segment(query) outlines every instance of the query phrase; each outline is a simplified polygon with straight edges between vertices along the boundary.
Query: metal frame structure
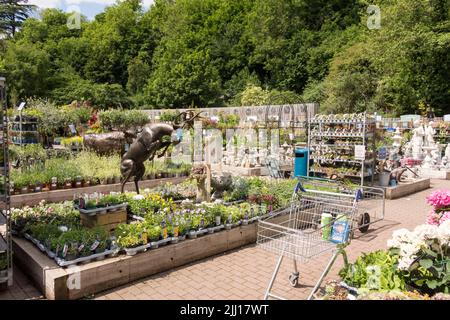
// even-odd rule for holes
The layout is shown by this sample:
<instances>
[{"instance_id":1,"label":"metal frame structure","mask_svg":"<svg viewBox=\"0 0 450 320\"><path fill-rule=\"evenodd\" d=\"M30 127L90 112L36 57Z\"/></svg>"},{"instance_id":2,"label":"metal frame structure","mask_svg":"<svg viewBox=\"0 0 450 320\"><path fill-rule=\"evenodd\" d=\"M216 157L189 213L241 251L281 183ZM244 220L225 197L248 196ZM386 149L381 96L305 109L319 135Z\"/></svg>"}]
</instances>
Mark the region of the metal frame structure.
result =
<instances>
[{"instance_id":1,"label":"metal frame structure","mask_svg":"<svg viewBox=\"0 0 450 320\"><path fill-rule=\"evenodd\" d=\"M374 177L376 157L375 146L375 141L376 119L369 118L365 112L363 118L359 120L333 119L329 120L309 119L308 124L308 147L310 154L310 159L321 162L330 162L334 163L339 162L357 164L361 166L360 172L359 176L347 175L344 176L354 178L359 177L361 182L362 187L364 184L364 179L370 177L372 185ZM356 145L362 145L365 149L365 159L357 159L355 158L347 160L333 159L325 159L315 158L314 155L316 148L325 145L315 141L317 140L325 140L346 139L350 142L345 145L349 148L354 151ZM348 134L337 134L323 130L323 125L345 125L359 127L359 132ZM332 144L328 144L325 146L332 148L341 148L342 146ZM368 174L365 174L365 166L370 166ZM366 150L369 145L372 149L372 155ZM308 161L307 173L309 177L310 171L310 165Z\"/></svg>"},{"instance_id":2,"label":"metal frame structure","mask_svg":"<svg viewBox=\"0 0 450 320\"><path fill-rule=\"evenodd\" d=\"M326 191L323 184L321 190L318 191L320 182L304 188L300 179L292 196L289 215L273 215L266 219L260 221L258 225L257 245L265 250L280 255L277 262L263 299L271 298L284 300L284 298L271 292L274 283L276 279L282 262L285 257L293 260L294 271L289 277L290 286L297 286L300 274L297 268L297 261L306 262L315 257L331 252L331 257L317 282L308 296L308 300L312 299L339 255L342 255L345 264L347 264L347 256L344 248L349 245L356 229L366 233L370 224L378 221L384 218L384 190L380 188L362 187L358 189L347 188L342 185L336 184L327 186L332 191ZM368 215L377 218L372 222L363 220ZM359 205L364 202L368 205Z\"/></svg>"},{"instance_id":3,"label":"metal frame structure","mask_svg":"<svg viewBox=\"0 0 450 320\"><path fill-rule=\"evenodd\" d=\"M2 117L1 127L2 137L1 135L0 140L3 156L3 167L0 168L1 179L3 183L3 188L0 192L1 213L0 214L0 254L6 254L7 262L6 277L3 270L3 278L0 270L0 284L7 282L8 287L12 285L13 279L12 252L11 226L10 213L10 192L9 169L8 146L9 141L8 138L8 121L7 112L6 89L6 79L0 76L0 98Z\"/></svg>"}]
</instances>

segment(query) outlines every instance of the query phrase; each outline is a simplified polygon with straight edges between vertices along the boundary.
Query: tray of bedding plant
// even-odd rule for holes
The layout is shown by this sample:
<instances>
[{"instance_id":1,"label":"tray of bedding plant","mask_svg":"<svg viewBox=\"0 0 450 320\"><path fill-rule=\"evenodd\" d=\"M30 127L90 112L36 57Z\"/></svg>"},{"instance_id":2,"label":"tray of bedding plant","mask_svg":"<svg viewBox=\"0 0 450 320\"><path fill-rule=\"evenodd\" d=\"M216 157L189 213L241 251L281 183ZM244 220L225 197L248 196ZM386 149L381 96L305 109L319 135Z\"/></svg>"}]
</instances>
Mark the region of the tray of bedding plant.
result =
<instances>
[{"instance_id":1,"label":"tray of bedding plant","mask_svg":"<svg viewBox=\"0 0 450 320\"><path fill-rule=\"evenodd\" d=\"M74 208L78 210L82 214L90 216L94 216L100 214L104 214L114 212L121 210L126 210L128 203L123 201L123 198L119 195L113 194L105 195L99 194L95 194L90 197L88 196L78 198L74 200Z\"/></svg>"},{"instance_id":2,"label":"tray of bedding plant","mask_svg":"<svg viewBox=\"0 0 450 320\"><path fill-rule=\"evenodd\" d=\"M115 238L109 236L107 232L101 228L88 229L84 228L69 228L65 226L58 226L51 223L38 223L30 226L26 232L24 232L24 237L34 243L42 252L47 254L49 258L54 259L59 266L63 267L80 263L86 263L95 260L101 260L109 256L115 256L119 251L115 243Z\"/></svg>"}]
</instances>

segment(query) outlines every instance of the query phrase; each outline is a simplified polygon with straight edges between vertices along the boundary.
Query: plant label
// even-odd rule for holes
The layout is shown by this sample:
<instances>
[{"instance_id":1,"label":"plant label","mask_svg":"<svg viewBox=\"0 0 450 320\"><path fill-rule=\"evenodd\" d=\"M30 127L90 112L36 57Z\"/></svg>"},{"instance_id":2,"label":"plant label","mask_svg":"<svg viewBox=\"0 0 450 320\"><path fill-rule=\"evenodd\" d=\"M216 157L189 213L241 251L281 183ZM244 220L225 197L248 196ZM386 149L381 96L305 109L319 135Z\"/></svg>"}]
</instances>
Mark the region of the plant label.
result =
<instances>
[{"instance_id":1,"label":"plant label","mask_svg":"<svg viewBox=\"0 0 450 320\"><path fill-rule=\"evenodd\" d=\"M66 243L63 248L62 255L64 257L66 257L68 250L68 246Z\"/></svg>"},{"instance_id":2,"label":"plant label","mask_svg":"<svg viewBox=\"0 0 450 320\"><path fill-rule=\"evenodd\" d=\"M96 239L92 245L91 244L90 251L95 251L99 245L100 243L101 242L97 240Z\"/></svg>"},{"instance_id":3,"label":"plant label","mask_svg":"<svg viewBox=\"0 0 450 320\"><path fill-rule=\"evenodd\" d=\"M166 239L168 234L167 227L164 227L163 230L163 239Z\"/></svg>"},{"instance_id":4,"label":"plant label","mask_svg":"<svg viewBox=\"0 0 450 320\"><path fill-rule=\"evenodd\" d=\"M221 223L221 216L216 216L216 220L215 218L216 222L216 226L219 226Z\"/></svg>"},{"instance_id":5,"label":"plant label","mask_svg":"<svg viewBox=\"0 0 450 320\"><path fill-rule=\"evenodd\" d=\"M174 237L178 237L179 232L179 228L178 226L174 226L173 231L173 235Z\"/></svg>"},{"instance_id":6,"label":"plant label","mask_svg":"<svg viewBox=\"0 0 450 320\"><path fill-rule=\"evenodd\" d=\"M78 247L77 251L78 249L78 252L80 252L84 249L85 245L83 244L82 244Z\"/></svg>"}]
</instances>

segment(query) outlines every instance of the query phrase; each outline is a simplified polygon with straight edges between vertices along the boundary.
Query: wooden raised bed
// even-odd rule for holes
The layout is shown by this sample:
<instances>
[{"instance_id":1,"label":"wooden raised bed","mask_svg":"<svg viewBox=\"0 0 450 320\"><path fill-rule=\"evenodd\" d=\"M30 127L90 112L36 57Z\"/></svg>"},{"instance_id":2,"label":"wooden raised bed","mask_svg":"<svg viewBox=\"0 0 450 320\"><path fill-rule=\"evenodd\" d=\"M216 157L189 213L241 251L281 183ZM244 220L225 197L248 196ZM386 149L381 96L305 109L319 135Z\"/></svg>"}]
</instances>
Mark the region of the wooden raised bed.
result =
<instances>
[{"instance_id":1,"label":"wooden raised bed","mask_svg":"<svg viewBox=\"0 0 450 320\"><path fill-rule=\"evenodd\" d=\"M202 236L195 239L188 239L175 244L168 245L131 256L123 255L72 267L64 268L60 267L51 259L46 256L32 243L23 238L13 237L13 246L15 263L32 279L47 299L78 299L149 276L178 267L191 262L205 258L256 242L257 228L257 223L246 225Z\"/></svg>"},{"instance_id":2,"label":"wooden raised bed","mask_svg":"<svg viewBox=\"0 0 450 320\"><path fill-rule=\"evenodd\" d=\"M101 226L108 232L113 230L121 223L127 223L127 213L126 208L118 211L105 213L106 214L99 214L91 216L84 214L80 214L81 222L83 226L89 228L93 228L97 226Z\"/></svg>"},{"instance_id":3,"label":"wooden raised bed","mask_svg":"<svg viewBox=\"0 0 450 320\"><path fill-rule=\"evenodd\" d=\"M121 184L96 185L88 187L65 189L24 194L11 196L11 207L21 207L26 205L31 206L37 205L41 200L45 200L47 202L59 202L67 200L73 200L74 195L84 193L90 194L97 192L108 193L112 191L116 192L120 192ZM177 178L168 178L139 181L139 186L141 190L148 188L152 188L169 182L175 184L185 181L186 177L179 177ZM125 186L125 191L135 191L134 182L128 182Z\"/></svg>"}]
</instances>

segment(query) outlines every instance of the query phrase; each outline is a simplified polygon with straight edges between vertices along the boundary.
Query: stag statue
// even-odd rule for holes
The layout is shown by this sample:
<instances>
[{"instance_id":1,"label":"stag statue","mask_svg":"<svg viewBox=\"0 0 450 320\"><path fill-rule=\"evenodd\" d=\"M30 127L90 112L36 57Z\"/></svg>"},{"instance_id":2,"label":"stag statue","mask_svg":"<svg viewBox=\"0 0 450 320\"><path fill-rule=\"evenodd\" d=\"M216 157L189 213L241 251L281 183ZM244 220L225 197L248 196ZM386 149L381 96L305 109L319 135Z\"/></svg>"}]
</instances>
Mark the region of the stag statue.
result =
<instances>
[{"instance_id":1,"label":"stag statue","mask_svg":"<svg viewBox=\"0 0 450 320\"><path fill-rule=\"evenodd\" d=\"M179 114L172 124L160 123L149 124L145 126L131 145L127 152L123 155L120 168L123 180L122 179L121 191L123 194L125 185L131 177L134 177L134 181L137 193L139 194L139 189L138 182L143 176L145 172L144 162L148 160L152 162L156 155L158 158L163 156L171 145L176 145L182 141L179 139L172 139L172 135L176 129L181 129L192 128L194 122L199 116L201 112L195 113L192 109ZM157 155L158 151L161 152Z\"/></svg>"},{"instance_id":2,"label":"stag statue","mask_svg":"<svg viewBox=\"0 0 450 320\"><path fill-rule=\"evenodd\" d=\"M123 155L125 152L125 144L131 144L138 135L134 132L130 130L124 132L118 131L105 133L95 134L88 134L84 135L83 142L85 149L93 151L100 155L105 155L118 154Z\"/></svg>"}]
</instances>

